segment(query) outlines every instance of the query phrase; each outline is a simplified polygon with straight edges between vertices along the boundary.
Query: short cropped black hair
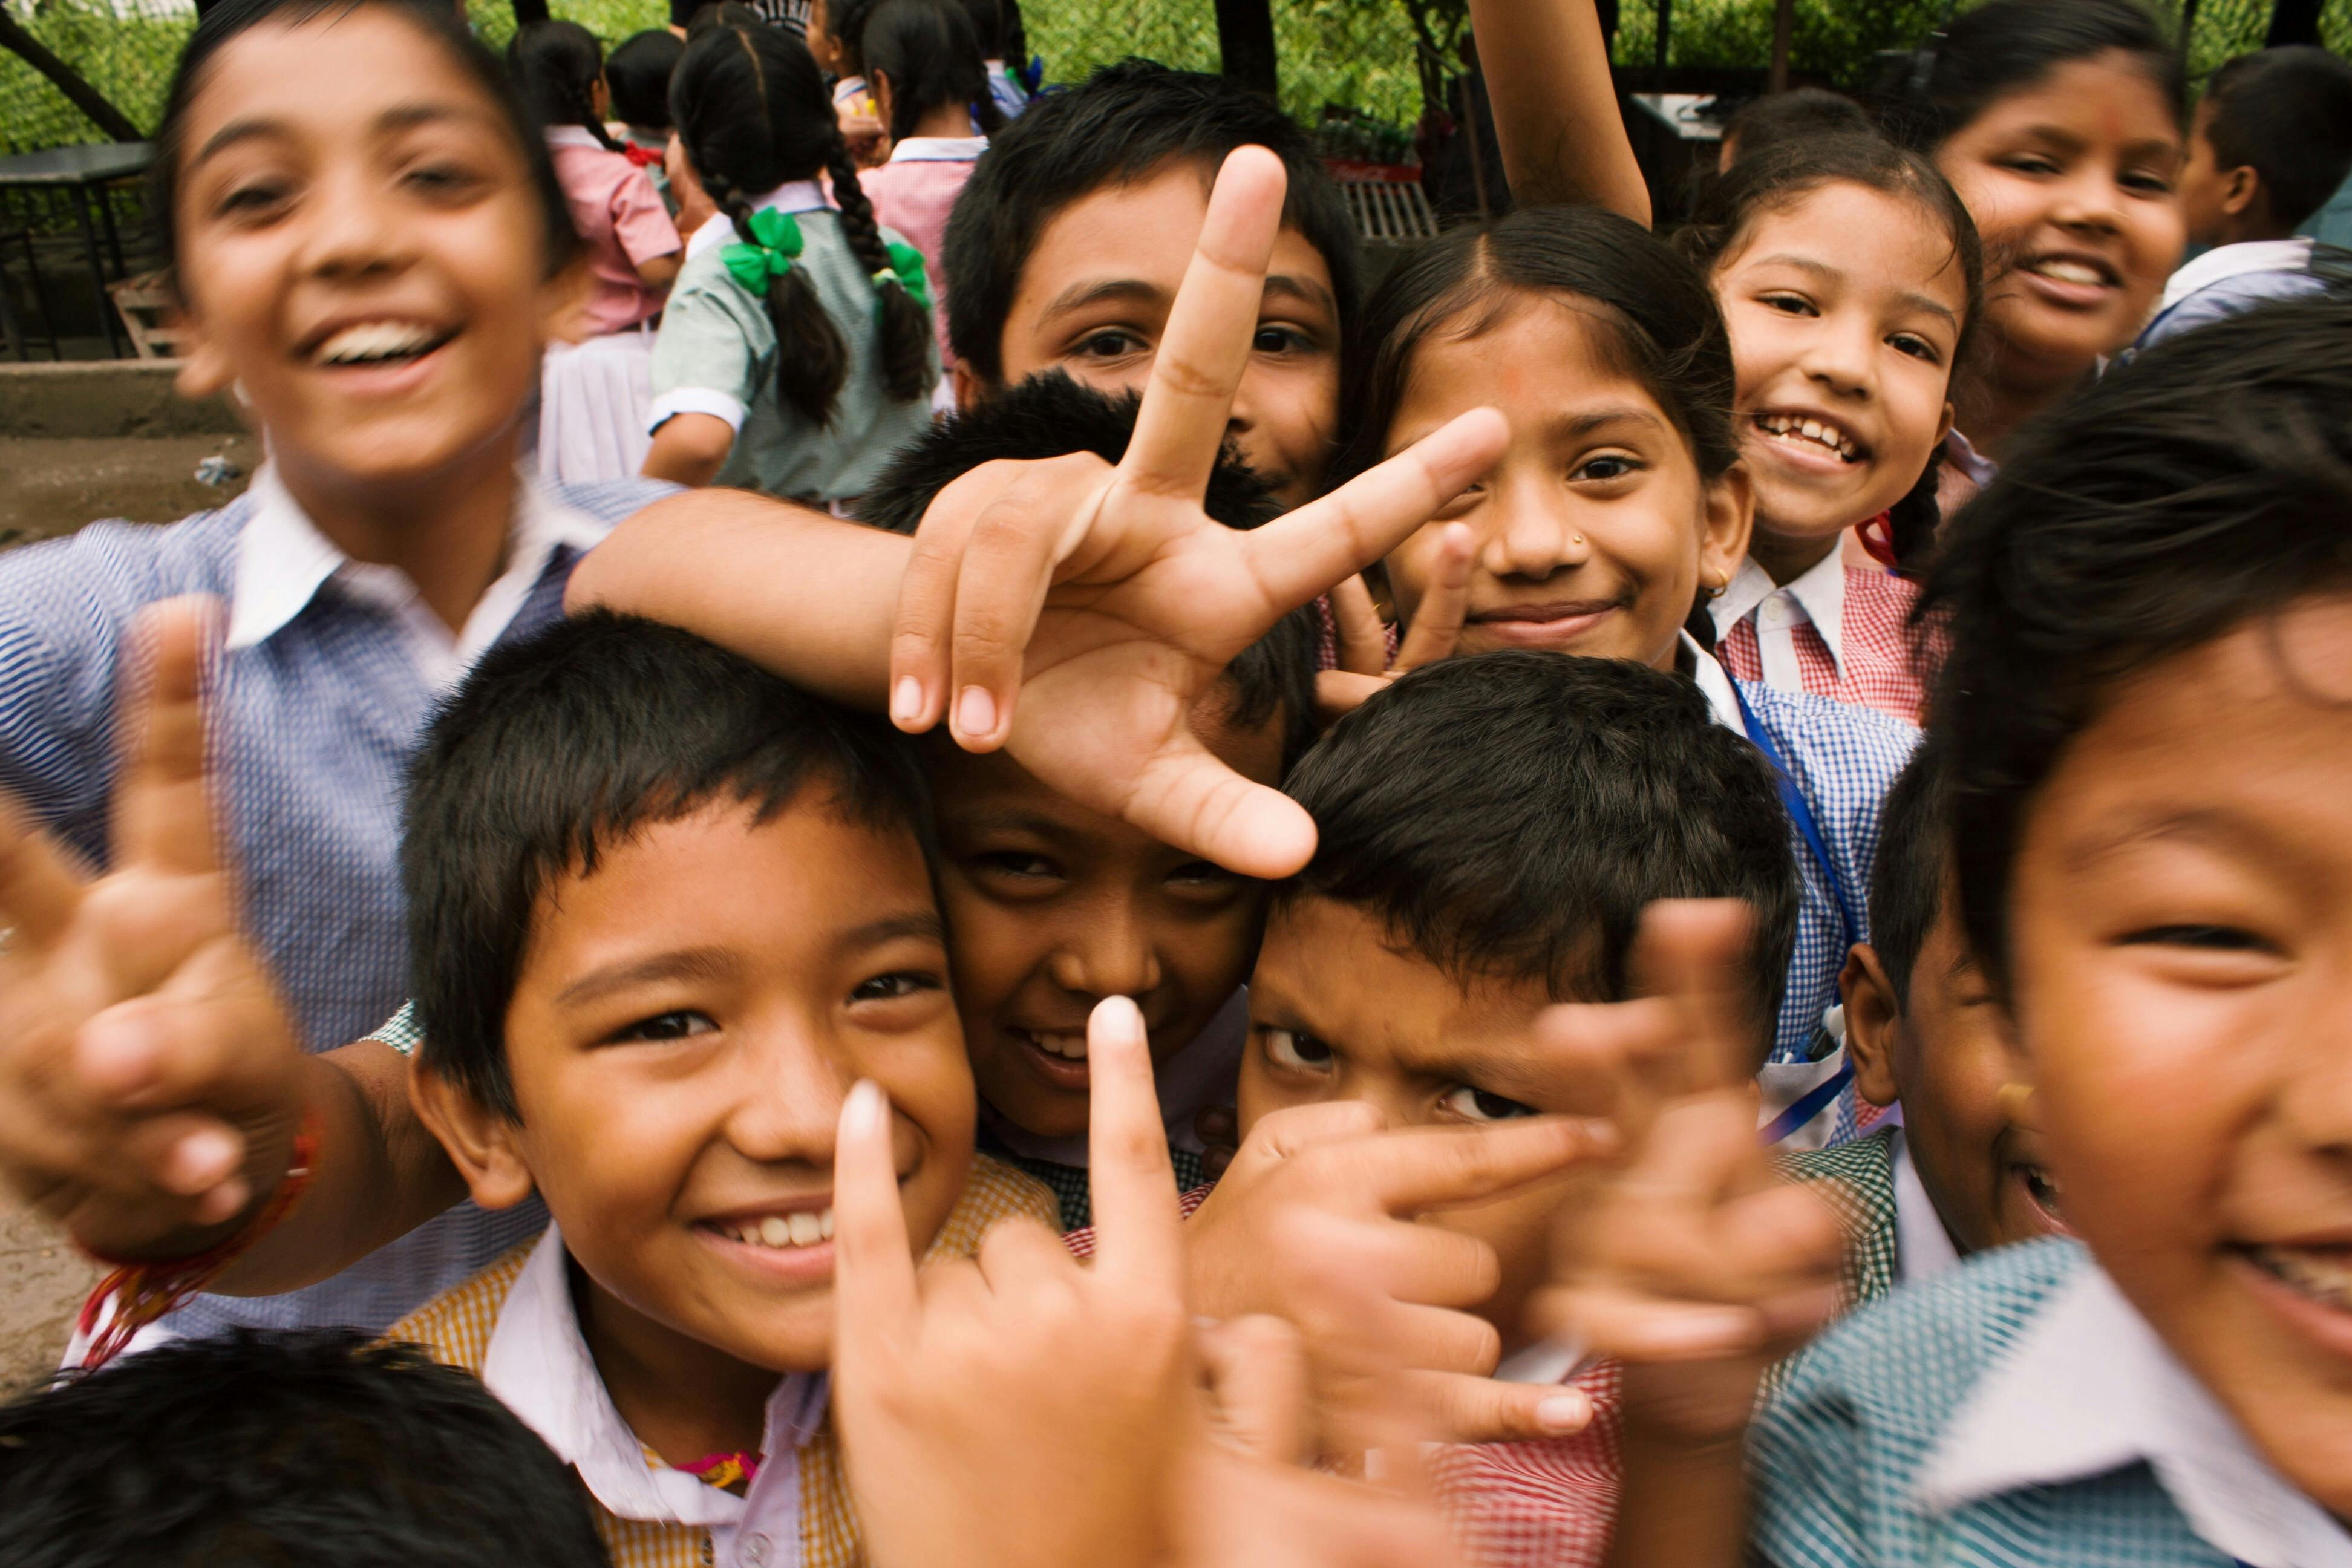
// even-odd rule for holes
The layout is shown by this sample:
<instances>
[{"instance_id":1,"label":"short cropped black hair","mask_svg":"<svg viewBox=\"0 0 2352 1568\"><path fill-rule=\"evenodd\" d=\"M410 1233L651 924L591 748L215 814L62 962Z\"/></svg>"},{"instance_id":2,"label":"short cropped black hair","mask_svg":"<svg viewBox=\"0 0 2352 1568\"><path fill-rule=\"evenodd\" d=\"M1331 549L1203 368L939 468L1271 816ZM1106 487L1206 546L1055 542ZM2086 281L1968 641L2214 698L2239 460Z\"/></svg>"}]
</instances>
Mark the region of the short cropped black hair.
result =
<instances>
[{"instance_id":1,"label":"short cropped black hair","mask_svg":"<svg viewBox=\"0 0 2352 1568\"><path fill-rule=\"evenodd\" d=\"M1402 677L1337 723L1294 771L1285 788L1316 819L1319 842L1308 867L1277 890L1277 900L1314 895L1366 910L1383 919L1393 939L1465 980L1486 976L1545 986L1554 1000L1619 1000L1629 994L1631 950L1644 908L1662 898L1727 897L1748 900L1758 913L1749 971L1754 1022L1769 1040L1795 936L1800 891L1784 816L1767 763L1748 741L1717 723L1694 683L1633 662L1514 650L1447 659Z\"/></svg>"},{"instance_id":2,"label":"short cropped black hair","mask_svg":"<svg viewBox=\"0 0 2352 1568\"><path fill-rule=\"evenodd\" d=\"M401 857L410 939L412 987L431 1065L482 1104L516 1117L503 1028L541 892L566 873L593 874L600 855L650 824L677 820L716 801L739 801L767 821L814 787L825 790L828 806L851 822L912 833L931 860L929 797L909 743L879 719L844 711L685 630L600 610L571 618L488 653L430 724L410 773Z\"/></svg>"},{"instance_id":3,"label":"short cropped black hair","mask_svg":"<svg viewBox=\"0 0 2352 1568\"><path fill-rule=\"evenodd\" d=\"M180 1341L19 1395L0 1409L0 1533L11 1568L241 1568L312 1563L360 1568L583 1568L607 1563L585 1492L571 1470L473 1375L439 1364L413 1345L378 1343L348 1330L265 1332L239 1328L225 1338Z\"/></svg>"},{"instance_id":4,"label":"short cropped black hair","mask_svg":"<svg viewBox=\"0 0 2352 1568\"><path fill-rule=\"evenodd\" d=\"M1244 145L1264 145L1283 160L1288 182L1283 219L1320 252L1329 268L1340 331L1352 329L1360 294L1359 247L1353 221L1307 135L1270 100L1224 77L1181 71L1132 58L1098 69L1081 86L1040 97L991 141L953 208L944 237L943 268L953 283L947 304L950 338L955 355L992 387L1003 383L1003 335L1022 276L1046 225L1066 207L1100 188L1138 180L1172 158L1196 162L1208 179L1226 154Z\"/></svg>"},{"instance_id":5,"label":"short cropped black hair","mask_svg":"<svg viewBox=\"0 0 2352 1568\"><path fill-rule=\"evenodd\" d=\"M2271 217L2283 228L2297 227L2321 208L2352 172L2352 65L2321 47L2302 46L2265 49L2225 62L2210 79L2205 101L2212 106L2206 131L2221 170L2250 166L2255 170L2268 196Z\"/></svg>"},{"instance_id":6,"label":"short cropped black hair","mask_svg":"<svg viewBox=\"0 0 2352 1568\"><path fill-rule=\"evenodd\" d=\"M990 461L1038 459L1087 451L1116 464L1126 451L1140 404L1134 392L1114 398L1054 372L1032 377L935 426L900 453L859 501L859 518L871 525L911 536L937 493L965 473ZM1284 726L1286 767L1312 740L1318 622L1310 606L1292 611L1230 665L1225 675L1236 691L1231 722L1253 730L1279 715ZM1202 507L1212 519L1230 528L1253 529L1277 514L1278 508L1263 481L1228 449L1212 472Z\"/></svg>"},{"instance_id":7,"label":"short cropped black hair","mask_svg":"<svg viewBox=\"0 0 2352 1568\"><path fill-rule=\"evenodd\" d=\"M1948 619L1951 644L1929 707L1934 735L1949 760L1955 864L1968 941L1997 987L2009 983L2008 900L2014 863L2034 796L2118 681L2316 595L2352 593L2352 303L2324 300L2269 304L2159 344L2027 428L1995 481L1957 516L1915 614Z\"/></svg>"},{"instance_id":8,"label":"short cropped black hair","mask_svg":"<svg viewBox=\"0 0 2352 1568\"><path fill-rule=\"evenodd\" d=\"M1898 1005L1907 1006L1911 978L1917 958L1942 907L1950 850L1948 786L1937 747L1932 740L1918 747L1883 800L1877 853L1867 897L1873 947L1895 991Z\"/></svg>"},{"instance_id":9,"label":"short cropped black hair","mask_svg":"<svg viewBox=\"0 0 2352 1568\"><path fill-rule=\"evenodd\" d=\"M666 28L652 28L632 36L614 47L604 62L613 114L630 127L650 130L667 129L671 125L667 99L671 76L685 49L684 42Z\"/></svg>"},{"instance_id":10,"label":"short cropped black hair","mask_svg":"<svg viewBox=\"0 0 2352 1568\"><path fill-rule=\"evenodd\" d=\"M1876 128L1864 109L1854 100L1822 88L1803 87L1758 97L1740 108L1724 126L1723 140L1736 142L1736 159L1743 160L1764 148L1791 142L1808 142L1822 136L1855 132L1876 134Z\"/></svg>"}]
</instances>

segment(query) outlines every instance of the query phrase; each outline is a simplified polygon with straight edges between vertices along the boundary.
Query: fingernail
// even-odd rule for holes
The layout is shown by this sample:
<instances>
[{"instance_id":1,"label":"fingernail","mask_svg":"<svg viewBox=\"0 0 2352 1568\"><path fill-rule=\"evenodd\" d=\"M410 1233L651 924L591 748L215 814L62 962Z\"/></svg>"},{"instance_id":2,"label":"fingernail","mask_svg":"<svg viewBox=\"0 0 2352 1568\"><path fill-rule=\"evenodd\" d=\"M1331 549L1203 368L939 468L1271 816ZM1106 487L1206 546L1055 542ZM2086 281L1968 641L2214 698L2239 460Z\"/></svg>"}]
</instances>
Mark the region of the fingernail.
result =
<instances>
[{"instance_id":1,"label":"fingernail","mask_svg":"<svg viewBox=\"0 0 2352 1568\"><path fill-rule=\"evenodd\" d=\"M910 725L918 721L923 710L923 690L920 681L913 676L900 678L895 686L891 704L891 716L894 721L902 725Z\"/></svg>"},{"instance_id":2,"label":"fingernail","mask_svg":"<svg viewBox=\"0 0 2352 1568\"><path fill-rule=\"evenodd\" d=\"M174 1151L170 1180L180 1191L198 1194L213 1187L233 1175L242 1152L236 1138L223 1131L205 1128L184 1136Z\"/></svg>"},{"instance_id":3,"label":"fingernail","mask_svg":"<svg viewBox=\"0 0 2352 1568\"><path fill-rule=\"evenodd\" d=\"M1741 1349L1757 1340L1759 1324L1755 1314L1741 1310L1701 1314L1695 1313L1654 1321L1642 1334L1651 1351L1661 1353Z\"/></svg>"},{"instance_id":4,"label":"fingernail","mask_svg":"<svg viewBox=\"0 0 2352 1568\"><path fill-rule=\"evenodd\" d=\"M1537 1405L1535 1415L1538 1425L1546 1431L1564 1435L1581 1431L1590 1422L1592 1414L1590 1401L1582 1393L1570 1390L1546 1397Z\"/></svg>"},{"instance_id":5,"label":"fingernail","mask_svg":"<svg viewBox=\"0 0 2352 1568\"><path fill-rule=\"evenodd\" d=\"M1126 995L1113 995L1105 998L1097 1005L1094 1015L1094 1026L1106 1033L1139 1039L1145 1032L1143 1018L1136 1003Z\"/></svg>"},{"instance_id":6,"label":"fingernail","mask_svg":"<svg viewBox=\"0 0 2352 1568\"><path fill-rule=\"evenodd\" d=\"M983 738L992 733L997 722L996 710L992 696L982 687L970 686L963 689L957 700L955 727L960 734L972 738Z\"/></svg>"},{"instance_id":7,"label":"fingernail","mask_svg":"<svg viewBox=\"0 0 2352 1568\"><path fill-rule=\"evenodd\" d=\"M851 1089L845 1108L845 1121L848 1131L859 1134L872 1134L887 1131L888 1106L887 1096L877 1084L869 1079L860 1079Z\"/></svg>"},{"instance_id":8,"label":"fingernail","mask_svg":"<svg viewBox=\"0 0 2352 1568\"><path fill-rule=\"evenodd\" d=\"M153 1047L147 1030L132 1019L102 1017L87 1023L81 1030L77 1053L83 1072L99 1090L120 1096L137 1090L146 1080L152 1064Z\"/></svg>"}]
</instances>

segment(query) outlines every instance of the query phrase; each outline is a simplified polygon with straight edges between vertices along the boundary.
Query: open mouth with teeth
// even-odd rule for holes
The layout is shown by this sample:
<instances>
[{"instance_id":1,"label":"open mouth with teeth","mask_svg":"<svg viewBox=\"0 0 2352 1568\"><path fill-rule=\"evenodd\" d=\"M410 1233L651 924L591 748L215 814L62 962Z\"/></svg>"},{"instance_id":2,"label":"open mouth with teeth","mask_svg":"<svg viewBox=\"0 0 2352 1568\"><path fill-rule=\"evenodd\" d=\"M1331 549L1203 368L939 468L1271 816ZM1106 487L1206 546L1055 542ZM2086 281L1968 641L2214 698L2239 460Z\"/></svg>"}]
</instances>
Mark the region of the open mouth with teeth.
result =
<instances>
[{"instance_id":1,"label":"open mouth with teeth","mask_svg":"<svg viewBox=\"0 0 2352 1568\"><path fill-rule=\"evenodd\" d=\"M2329 1247L2295 1247L2263 1245L2241 1247L2234 1249L2261 1271L2299 1295L2337 1312L2352 1312L2352 1249Z\"/></svg>"},{"instance_id":2,"label":"open mouth with teeth","mask_svg":"<svg viewBox=\"0 0 2352 1568\"><path fill-rule=\"evenodd\" d=\"M1753 426L1765 437L1782 443L1809 447L1835 456L1841 461L1849 465L1860 462L1865 454L1848 435L1835 426L1813 418L1766 412L1753 416Z\"/></svg>"},{"instance_id":3,"label":"open mouth with teeth","mask_svg":"<svg viewBox=\"0 0 2352 1568\"><path fill-rule=\"evenodd\" d=\"M832 1206L820 1211L801 1210L786 1214L772 1214L752 1220L710 1222L710 1228L729 1239L746 1245L772 1249L806 1248L832 1239L835 1233L835 1215Z\"/></svg>"},{"instance_id":4,"label":"open mouth with teeth","mask_svg":"<svg viewBox=\"0 0 2352 1568\"><path fill-rule=\"evenodd\" d=\"M2060 283L2079 287L2111 288L2118 285L2119 279L2112 268L2078 258L2065 257L2038 257L2024 262L2023 269L2037 276Z\"/></svg>"},{"instance_id":5,"label":"open mouth with teeth","mask_svg":"<svg viewBox=\"0 0 2352 1568\"><path fill-rule=\"evenodd\" d=\"M2029 1202L2053 1228L2063 1234L2066 1229L2063 1216L2061 1188L2046 1169L2037 1164L2021 1163L2011 1167Z\"/></svg>"},{"instance_id":6,"label":"open mouth with teeth","mask_svg":"<svg viewBox=\"0 0 2352 1568\"><path fill-rule=\"evenodd\" d=\"M310 352L310 363L322 367L366 367L402 363L423 358L453 340L456 330L436 328L415 322L387 321L360 323L331 332Z\"/></svg>"}]
</instances>

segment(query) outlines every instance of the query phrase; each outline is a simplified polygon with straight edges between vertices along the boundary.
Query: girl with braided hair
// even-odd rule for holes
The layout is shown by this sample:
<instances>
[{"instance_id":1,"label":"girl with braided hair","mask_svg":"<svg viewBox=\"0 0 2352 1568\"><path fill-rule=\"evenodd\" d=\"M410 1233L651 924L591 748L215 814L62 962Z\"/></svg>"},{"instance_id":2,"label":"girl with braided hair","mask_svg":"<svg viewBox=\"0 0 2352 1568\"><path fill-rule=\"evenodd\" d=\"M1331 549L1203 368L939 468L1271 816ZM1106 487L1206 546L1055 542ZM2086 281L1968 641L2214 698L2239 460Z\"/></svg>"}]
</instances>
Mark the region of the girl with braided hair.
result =
<instances>
[{"instance_id":1,"label":"girl with braided hair","mask_svg":"<svg viewBox=\"0 0 2352 1568\"><path fill-rule=\"evenodd\" d=\"M929 280L919 251L875 220L814 60L803 42L779 28L717 28L690 42L671 80L671 110L685 168L718 211L693 233L654 352L653 442L643 472L693 486L719 482L846 512L900 447L928 430L940 365L932 331Z\"/></svg>"},{"instance_id":2,"label":"girl with braided hair","mask_svg":"<svg viewBox=\"0 0 2352 1568\"><path fill-rule=\"evenodd\" d=\"M553 165L588 261L590 282L566 342L551 343L543 361L539 432L540 466L546 476L564 484L625 478L636 474L647 452L646 428L651 405L652 340L648 323L662 309L666 292L679 270L680 237L647 171L648 158L614 138L604 124L608 100L601 47L593 36L573 22L547 20L520 28L509 49L509 68L543 129Z\"/></svg>"}]
</instances>

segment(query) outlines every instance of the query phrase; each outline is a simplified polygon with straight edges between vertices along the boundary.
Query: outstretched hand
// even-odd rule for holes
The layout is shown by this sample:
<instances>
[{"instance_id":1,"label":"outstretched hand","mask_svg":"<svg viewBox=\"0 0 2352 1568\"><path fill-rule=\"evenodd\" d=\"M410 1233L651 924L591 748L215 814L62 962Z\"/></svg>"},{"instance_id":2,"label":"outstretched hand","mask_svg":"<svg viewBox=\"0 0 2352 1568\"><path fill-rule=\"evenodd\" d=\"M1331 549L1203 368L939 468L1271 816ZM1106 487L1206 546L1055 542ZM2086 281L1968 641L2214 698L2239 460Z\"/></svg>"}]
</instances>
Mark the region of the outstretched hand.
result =
<instances>
[{"instance_id":1,"label":"outstretched hand","mask_svg":"<svg viewBox=\"0 0 2352 1568\"><path fill-rule=\"evenodd\" d=\"M283 1171L301 1114L304 1058L266 973L236 930L233 891L216 854L209 806L201 681L214 611L207 602L178 599L142 611L133 634L140 654L132 697L121 706L125 759L115 787L111 870L86 880L70 855L33 828L14 803L0 803L0 1173L35 1205L86 1247L114 1256L174 1256L200 1251L268 1195Z\"/></svg>"},{"instance_id":2,"label":"outstretched hand","mask_svg":"<svg viewBox=\"0 0 2352 1568\"><path fill-rule=\"evenodd\" d=\"M891 716L904 730L924 731L945 720L961 745L978 752L1003 746L1043 782L1075 800L1244 874L1276 878L1297 869L1313 853L1314 824L1294 802L1220 763L1192 732L1192 709L1232 659L1287 614L1389 552L1493 464L1507 435L1501 416L1484 408L1465 415L1328 496L1250 531L1223 527L1202 506L1248 354L1286 189L1281 162L1264 148L1244 147L1226 158L1157 356L1132 439L1117 467L1088 456L978 468L941 491L922 521L902 584L891 654Z\"/></svg>"}]
</instances>

